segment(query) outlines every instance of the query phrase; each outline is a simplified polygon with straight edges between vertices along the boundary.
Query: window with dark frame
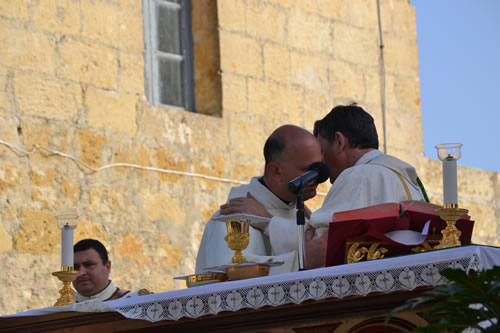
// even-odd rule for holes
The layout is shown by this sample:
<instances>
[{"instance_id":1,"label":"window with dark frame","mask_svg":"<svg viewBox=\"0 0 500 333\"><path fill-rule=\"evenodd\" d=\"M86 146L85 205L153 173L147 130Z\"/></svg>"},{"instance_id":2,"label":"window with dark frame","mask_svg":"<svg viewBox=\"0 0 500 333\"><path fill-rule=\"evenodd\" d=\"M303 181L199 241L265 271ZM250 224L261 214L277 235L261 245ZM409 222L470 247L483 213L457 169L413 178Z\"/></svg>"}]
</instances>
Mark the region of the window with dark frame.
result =
<instances>
[{"instance_id":1,"label":"window with dark frame","mask_svg":"<svg viewBox=\"0 0 500 333\"><path fill-rule=\"evenodd\" d=\"M146 92L147 98L150 103L157 106L172 106L181 108L188 111L195 111L195 101L193 67L193 46L191 24L191 0L143 0L145 40L145 70Z\"/></svg>"}]
</instances>

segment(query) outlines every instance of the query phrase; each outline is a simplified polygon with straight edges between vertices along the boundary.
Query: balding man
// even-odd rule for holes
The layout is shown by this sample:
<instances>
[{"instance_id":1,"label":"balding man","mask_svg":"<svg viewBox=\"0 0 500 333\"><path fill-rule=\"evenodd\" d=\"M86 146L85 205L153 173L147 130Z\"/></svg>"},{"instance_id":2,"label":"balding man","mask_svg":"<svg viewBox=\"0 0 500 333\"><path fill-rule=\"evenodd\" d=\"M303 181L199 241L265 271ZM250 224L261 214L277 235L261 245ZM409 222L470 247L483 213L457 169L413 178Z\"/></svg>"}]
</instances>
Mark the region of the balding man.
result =
<instances>
[{"instance_id":1,"label":"balding man","mask_svg":"<svg viewBox=\"0 0 500 333\"><path fill-rule=\"evenodd\" d=\"M220 207L227 214L243 212L270 218L279 217L289 220L294 220L296 213L295 205L296 197L287 190L288 182L308 171L311 164L322 160L321 149L318 141L311 133L304 129L293 125L284 125L275 130L266 141L264 148L265 166L263 177L254 177L249 184L231 189L228 198L228 203ZM242 252L248 261L263 262L269 260L286 262L281 266L272 267L270 274L294 271L298 269L296 249L277 255L273 248L273 241L284 236L278 229L266 228L267 224L253 225L260 229L250 227L250 242L247 249ZM213 221L214 217L221 216L218 210L206 225L196 261L196 273L202 273L205 268L231 263L231 259L234 254L233 250L229 249L224 239L226 233L226 227L224 223ZM304 191L304 200L310 199L316 195L317 184L311 184ZM293 241L297 241L296 237Z\"/></svg>"}]
</instances>

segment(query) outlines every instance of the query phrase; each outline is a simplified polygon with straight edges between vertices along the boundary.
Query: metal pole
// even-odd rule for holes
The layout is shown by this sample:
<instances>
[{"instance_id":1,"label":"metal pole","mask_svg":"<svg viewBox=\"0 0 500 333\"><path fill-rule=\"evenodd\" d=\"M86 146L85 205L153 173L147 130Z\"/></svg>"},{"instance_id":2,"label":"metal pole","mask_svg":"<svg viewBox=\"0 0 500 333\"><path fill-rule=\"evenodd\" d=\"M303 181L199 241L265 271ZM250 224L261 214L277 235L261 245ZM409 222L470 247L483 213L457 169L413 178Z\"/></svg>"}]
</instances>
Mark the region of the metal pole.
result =
<instances>
[{"instance_id":1,"label":"metal pole","mask_svg":"<svg viewBox=\"0 0 500 333\"><path fill-rule=\"evenodd\" d=\"M304 232L305 220L304 209L304 205L303 192L301 189L297 195L297 201L296 205L297 211L296 217L297 215L298 237L299 267L299 271L306 270L306 260Z\"/></svg>"}]
</instances>

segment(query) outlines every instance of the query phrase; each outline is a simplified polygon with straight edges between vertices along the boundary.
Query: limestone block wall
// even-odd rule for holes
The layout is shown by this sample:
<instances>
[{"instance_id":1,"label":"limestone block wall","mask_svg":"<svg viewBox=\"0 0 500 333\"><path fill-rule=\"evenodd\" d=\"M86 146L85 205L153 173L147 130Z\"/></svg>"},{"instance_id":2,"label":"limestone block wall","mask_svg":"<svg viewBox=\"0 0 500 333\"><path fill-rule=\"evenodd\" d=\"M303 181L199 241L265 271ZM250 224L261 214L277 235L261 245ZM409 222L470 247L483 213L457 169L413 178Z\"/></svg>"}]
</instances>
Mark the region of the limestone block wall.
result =
<instances>
[{"instance_id":1,"label":"limestone block wall","mask_svg":"<svg viewBox=\"0 0 500 333\"><path fill-rule=\"evenodd\" d=\"M220 66L218 71L206 70L203 75L195 74L195 82L199 82L196 98L205 114L152 106L145 99L143 20L141 0L17 0L0 2L0 166L0 295L0 315L53 305L61 284L50 274L60 266L60 233L56 226L54 215L69 208L77 210L80 217L74 241L89 237L100 239L108 247L112 264L111 278L119 287L133 290L144 288L157 292L185 287L172 277L192 273L197 250L205 222L224 200L232 184L228 182L127 167L117 167L94 170L115 163L125 163L244 181L263 171L262 145L275 126L292 123L311 129L314 121L324 116L335 104L356 101L375 117L383 144L382 77L376 0L193 0L193 15L213 7L215 15L202 22L194 21L195 63L201 66ZM382 1L381 11L385 45L387 146L390 153L407 160L417 167L435 203L441 200L440 163L424 157L419 90L415 13L407 0ZM473 240L482 243L500 245L498 228L500 184L498 174L462 167L459 171L460 200L477 222ZM221 102L206 97L199 89L218 90ZM42 149L28 153L39 146L70 155L66 157ZM322 203L320 195L309 204L314 209ZM215 39L199 37L218 33ZM69 157L83 161L93 170Z\"/></svg>"}]
</instances>

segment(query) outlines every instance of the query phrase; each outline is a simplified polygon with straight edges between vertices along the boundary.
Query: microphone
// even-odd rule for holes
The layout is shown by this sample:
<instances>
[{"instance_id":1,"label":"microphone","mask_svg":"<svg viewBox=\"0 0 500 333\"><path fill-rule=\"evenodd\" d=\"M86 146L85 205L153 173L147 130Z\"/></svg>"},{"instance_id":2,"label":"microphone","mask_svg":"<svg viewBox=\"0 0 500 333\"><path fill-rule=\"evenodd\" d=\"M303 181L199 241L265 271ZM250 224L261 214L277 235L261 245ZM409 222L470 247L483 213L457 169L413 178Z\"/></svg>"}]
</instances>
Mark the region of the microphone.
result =
<instances>
[{"instance_id":1,"label":"microphone","mask_svg":"<svg viewBox=\"0 0 500 333\"><path fill-rule=\"evenodd\" d=\"M309 184L314 182L319 184L323 182L328 179L330 175L330 171L326 163L320 162L315 162L309 167L309 171L289 182L287 187L289 192L297 194L302 190Z\"/></svg>"}]
</instances>

